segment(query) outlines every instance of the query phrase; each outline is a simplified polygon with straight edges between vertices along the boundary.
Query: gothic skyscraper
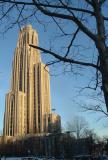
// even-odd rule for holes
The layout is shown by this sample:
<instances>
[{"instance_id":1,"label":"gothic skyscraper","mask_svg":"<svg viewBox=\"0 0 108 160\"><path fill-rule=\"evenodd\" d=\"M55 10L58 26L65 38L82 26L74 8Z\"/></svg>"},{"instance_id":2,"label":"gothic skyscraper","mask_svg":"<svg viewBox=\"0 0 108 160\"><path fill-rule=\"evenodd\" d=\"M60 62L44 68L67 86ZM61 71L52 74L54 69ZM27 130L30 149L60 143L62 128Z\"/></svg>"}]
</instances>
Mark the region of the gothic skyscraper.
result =
<instances>
[{"instance_id":1,"label":"gothic skyscraper","mask_svg":"<svg viewBox=\"0 0 108 160\"><path fill-rule=\"evenodd\" d=\"M4 135L7 136L17 136L36 133L48 133L49 131L49 124L50 126L53 122L53 125L58 124L56 125L60 127L60 116L52 114L51 112L50 91L50 79L48 69L41 61L40 52L37 50L29 46L29 44L38 45L38 35L36 31L32 29L31 25L22 28L19 34L19 36L17 46L14 53L14 59L12 65L12 71L11 88L9 93L7 93L6 98L5 110L4 119Z\"/></svg>"}]
</instances>

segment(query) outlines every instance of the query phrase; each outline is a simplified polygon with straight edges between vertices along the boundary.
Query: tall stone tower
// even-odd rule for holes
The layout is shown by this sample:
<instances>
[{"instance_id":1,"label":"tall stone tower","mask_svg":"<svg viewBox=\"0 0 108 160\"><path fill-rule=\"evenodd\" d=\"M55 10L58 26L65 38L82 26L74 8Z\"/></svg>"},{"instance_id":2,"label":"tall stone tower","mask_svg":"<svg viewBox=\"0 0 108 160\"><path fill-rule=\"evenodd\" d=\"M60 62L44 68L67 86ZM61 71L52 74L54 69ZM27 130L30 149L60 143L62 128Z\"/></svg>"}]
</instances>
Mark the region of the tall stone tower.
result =
<instances>
[{"instance_id":1,"label":"tall stone tower","mask_svg":"<svg viewBox=\"0 0 108 160\"><path fill-rule=\"evenodd\" d=\"M25 27L20 30L17 46L15 50L13 63L12 66L12 72L11 89L9 93L7 93L6 98L5 110L4 119L4 135L7 136L19 136L28 134L49 132L48 131L48 121L49 117L51 114L50 91L50 79L48 71L48 67L44 67L46 66L41 62L40 54L39 51L35 49L30 47L29 44L38 45L38 35L36 31L32 29L32 28L31 24Z\"/></svg>"}]
</instances>

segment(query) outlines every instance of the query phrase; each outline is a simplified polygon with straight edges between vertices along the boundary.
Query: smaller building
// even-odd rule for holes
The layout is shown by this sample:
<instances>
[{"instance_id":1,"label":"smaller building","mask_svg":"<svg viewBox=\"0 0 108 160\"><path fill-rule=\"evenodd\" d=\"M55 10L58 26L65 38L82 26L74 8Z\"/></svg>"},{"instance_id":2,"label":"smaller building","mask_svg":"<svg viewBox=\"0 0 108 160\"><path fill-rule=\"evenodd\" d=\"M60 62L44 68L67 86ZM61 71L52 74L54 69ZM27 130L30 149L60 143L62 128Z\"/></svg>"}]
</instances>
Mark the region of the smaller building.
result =
<instances>
[{"instance_id":1,"label":"smaller building","mask_svg":"<svg viewBox=\"0 0 108 160\"><path fill-rule=\"evenodd\" d=\"M60 133L61 131L61 118L58 114L54 113L52 113L48 115L48 132L51 133Z\"/></svg>"}]
</instances>

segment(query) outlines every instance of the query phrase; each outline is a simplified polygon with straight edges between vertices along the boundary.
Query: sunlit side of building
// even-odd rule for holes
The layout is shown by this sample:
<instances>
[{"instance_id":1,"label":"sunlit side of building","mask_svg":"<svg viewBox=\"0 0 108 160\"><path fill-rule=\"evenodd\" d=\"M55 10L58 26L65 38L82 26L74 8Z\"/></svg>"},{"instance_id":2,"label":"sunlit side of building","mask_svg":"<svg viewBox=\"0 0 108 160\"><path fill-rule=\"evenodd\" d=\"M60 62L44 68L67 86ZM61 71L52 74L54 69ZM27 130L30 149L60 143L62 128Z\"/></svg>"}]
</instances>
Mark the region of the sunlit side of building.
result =
<instances>
[{"instance_id":1,"label":"sunlit side of building","mask_svg":"<svg viewBox=\"0 0 108 160\"><path fill-rule=\"evenodd\" d=\"M12 65L12 72L11 87L10 91L6 94L5 106L4 123L3 135L6 136L23 136L29 134L33 134L46 133L53 132L54 128L50 129L49 125L54 124L52 125L56 124L57 128L59 128L59 132L61 129L61 125L60 116L56 115L54 115L51 112L50 89L50 80L49 71L48 67L45 67L45 64L42 63L40 54L39 50L37 50L29 46L29 44L32 44L38 46L38 36L37 32L33 29L31 25L22 28L19 34L19 36L17 46L14 53L14 59Z\"/></svg>"}]
</instances>

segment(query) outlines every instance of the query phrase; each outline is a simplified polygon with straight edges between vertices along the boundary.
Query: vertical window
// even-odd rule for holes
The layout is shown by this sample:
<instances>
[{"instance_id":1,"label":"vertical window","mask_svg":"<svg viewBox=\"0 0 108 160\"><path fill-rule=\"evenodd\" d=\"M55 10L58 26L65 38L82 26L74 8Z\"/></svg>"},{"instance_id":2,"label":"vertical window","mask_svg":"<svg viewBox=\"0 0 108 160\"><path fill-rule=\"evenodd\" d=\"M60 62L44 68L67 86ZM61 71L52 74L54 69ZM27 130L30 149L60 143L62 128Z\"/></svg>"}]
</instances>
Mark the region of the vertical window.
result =
<instances>
[{"instance_id":1,"label":"vertical window","mask_svg":"<svg viewBox=\"0 0 108 160\"><path fill-rule=\"evenodd\" d=\"M41 116L40 105L40 76L39 72L40 74L40 69L38 65L38 76L37 74L38 84L37 88L38 90L38 123L39 133L41 128L40 125L41 120L39 119L41 119L40 114Z\"/></svg>"},{"instance_id":2,"label":"vertical window","mask_svg":"<svg viewBox=\"0 0 108 160\"><path fill-rule=\"evenodd\" d=\"M29 98L27 98L27 133L29 133ZM29 70L27 73L27 97L29 97Z\"/></svg>"},{"instance_id":3,"label":"vertical window","mask_svg":"<svg viewBox=\"0 0 108 160\"><path fill-rule=\"evenodd\" d=\"M12 96L11 99L11 106L10 119L10 136L13 136L14 134L14 96Z\"/></svg>"},{"instance_id":4,"label":"vertical window","mask_svg":"<svg viewBox=\"0 0 108 160\"><path fill-rule=\"evenodd\" d=\"M23 53L21 51L20 58L20 72L19 85L19 90L22 91L22 75L23 63Z\"/></svg>"},{"instance_id":5,"label":"vertical window","mask_svg":"<svg viewBox=\"0 0 108 160\"><path fill-rule=\"evenodd\" d=\"M32 45L34 41L34 34L32 34Z\"/></svg>"},{"instance_id":6,"label":"vertical window","mask_svg":"<svg viewBox=\"0 0 108 160\"><path fill-rule=\"evenodd\" d=\"M35 82L36 84L35 71L35 66L34 68L34 133L36 133L36 87Z\"/></svg>"}]
</instances>

